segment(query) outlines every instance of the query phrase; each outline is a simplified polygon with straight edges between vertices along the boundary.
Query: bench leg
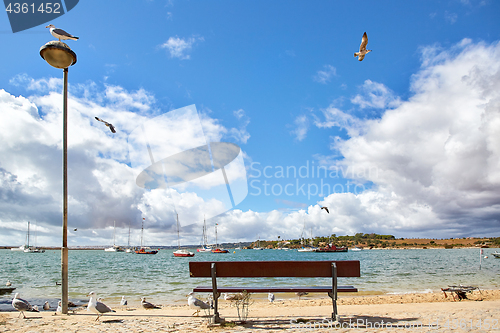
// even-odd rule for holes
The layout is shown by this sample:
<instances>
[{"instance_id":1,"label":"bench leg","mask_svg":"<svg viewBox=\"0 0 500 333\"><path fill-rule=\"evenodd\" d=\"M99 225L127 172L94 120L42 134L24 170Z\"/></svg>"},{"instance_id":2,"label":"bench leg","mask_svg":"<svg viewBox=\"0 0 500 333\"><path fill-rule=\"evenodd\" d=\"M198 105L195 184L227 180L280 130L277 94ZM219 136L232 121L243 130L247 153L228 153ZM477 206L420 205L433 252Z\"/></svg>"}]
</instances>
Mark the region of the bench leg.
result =
<instances>
[{"instance_id":1,"label":"bench leg","mask_svg":"<svg viewBox=\"0 0 500 333\"><path fill-rule=\"evenodd\" d=\"M331 298L332 298L333 308L332 317L332 321L335 321L337 317L338 312L337 311L337 268L335 263L332 263L332 292L328 293Z\"/></svg>"},{"instance_id":2,"label":"bench leg","mask_svg":"<svg viewBox=\"0 0 500 333\"><path fill-rule=\"evenodd\" d=\"M212 286L214 303L214 314L212 320L213 323L220 323L221 321L218 310L218 300L220 296L220 294L217 289L216 276L216 267L215 263L212 263L211 266Z\"/></svg>"}]
</instances>

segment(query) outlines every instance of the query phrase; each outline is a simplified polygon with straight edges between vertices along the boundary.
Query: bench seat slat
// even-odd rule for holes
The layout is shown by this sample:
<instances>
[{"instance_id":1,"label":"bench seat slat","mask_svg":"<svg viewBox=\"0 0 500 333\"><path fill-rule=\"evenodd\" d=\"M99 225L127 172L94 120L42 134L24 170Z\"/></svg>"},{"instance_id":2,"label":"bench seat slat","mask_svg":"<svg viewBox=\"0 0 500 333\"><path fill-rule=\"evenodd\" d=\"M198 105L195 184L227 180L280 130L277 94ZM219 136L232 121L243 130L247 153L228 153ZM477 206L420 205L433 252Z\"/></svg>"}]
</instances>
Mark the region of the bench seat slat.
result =
<instances>
[{"instance_id":1,"label":"bench seat slat","mask_svg":"<svg viewBox=\"0 0 500 333\"><path fill-rule=\"evenodd\" d=\"M335 262L337 267L337 277L360 277L360 262L356 260L324 261L227 261L229 262L221 261L216 262L217 278L224 277L246 278L255 277L332 277L332 263ZM191 277L211 277L211 264L214 262L201 262L191 261L189 264Z\"/></svg>"},{"instance_id":2,"label":"bench seat slat","mask_svg":"<svg viewBox=\"0 0 500 333\"><path fill-rule=\"evenodd\" d=\"M245 290L250 293L266 293L270 292L275 293L283 293L308 292L313 293L332 292L332 286L312 286L308 287L296 286L266 287L231 287L217 286L217 291L221 293L235 293L245 291ZM358 292L357 288L350 286L337 286L337 292ZM194 287L193 292L212 292L213 290L211 286L199 286L195 288Z\"/></svg>"}]
</instances>

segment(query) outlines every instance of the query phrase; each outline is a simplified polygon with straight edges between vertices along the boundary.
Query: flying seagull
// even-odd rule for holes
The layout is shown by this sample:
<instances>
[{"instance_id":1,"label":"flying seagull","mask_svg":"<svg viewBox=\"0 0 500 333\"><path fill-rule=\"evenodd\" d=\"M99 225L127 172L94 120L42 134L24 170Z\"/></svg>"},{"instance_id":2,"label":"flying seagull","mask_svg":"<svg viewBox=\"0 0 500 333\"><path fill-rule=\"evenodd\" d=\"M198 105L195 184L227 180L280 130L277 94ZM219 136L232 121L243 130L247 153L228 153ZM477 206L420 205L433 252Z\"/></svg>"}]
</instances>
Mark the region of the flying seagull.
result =
<instances>
[{"instance_id":1,"label":"flying seagull","mask_svg":"<svg viewBox=\"0 0 500 333\"><path fill-rule=\"evenodd\" d=\"M109 312L115 312L115 311L108 307L108 306L101 302L97 301L97 298L95 292L91 291L87 296L91 297L90 298L87 308L87 311L90 311L96 313L97 315L96 321L100 319L98 318L103 314Z\"/></svg>"},{"instance_id":2,"label":"flying seagull","mask_svg":"<svg viewBox=\"0 0 500 333\"><path fill-rule=\"evenodd\" d=\"M78 40L79 38L72 35L61 29L56 28L53 24L49 24L51 25L46 26L46 28L50 28L50 32L56 39L57 37L60 42L62 40L60 39L67 40Z\"/></svg>"},{"instance_id":3,"label":"flying seagull","mask_svg":"<svg viewBox=\"0 0 500 333\"><path fill-rule=\"evenodd\" d=\"M190 292L188 295L188 304L191 308L195 308L196 310L197 311L192 314L194 315L198 315L201 309L210 309L210 305L194 297L193 292Z\"/></svg>"},{"instance_id":4,"label":"flying seagull","mask_svg":"<svg viewBox=\"0 0 500 333\"><path fill-rule=\"evenodd\" d=\"M368 42L368 38L366 32L364 32L362 39L362 41L360 45L359 52L354 53L354 57L358 57L358 60L361 61L363 60L366 54L372 51L367 49L366 48Z\"/></svg>"},{"instance_id":5,"label":"flying seagull","mask_svg":"<svg viewBox=\"0 0 500 333\"><path fill-rule=\"evenodd\" d=\"M147 302L145 297L142 297L141 299L141 303L143 307L143 308L148 309L159 309L161 308L149 302Z\"/></svg>"},{"instance_id":6,"label":"flying seagull","mask_svg":"<svg viewBox=\"0 0 500 333\"><path fill-rule=\"evenodd\" d=\"M329 212L329 211L327 207L321 207L321 209L325 209L328 214Z\"/></svg>"},{"instance_id":7,"label":"flying seagull","mask_svg":"<svg viewBox=\"0 0 500 333\"><path fill-rule=\"evenodd\" d=\"M107 127L109 127L112 133L116 133L115 127L111 124L97 117L94 118L99 121L104 123Z\"/></svg>"},{"instance_id":8,"label":"flying seagull","mask_svg":"<svg viewBox=\"0 0 500 333\"><path fill-rule=\"evenodd\" d=\"M12 306L21 313L24 319L26 319L26 317L24 314L25 311L35 312L39 312L33 308L29 302L20 298L18 298L19 294L20 293L16 293L12 301Z\"/></svg>"}]
</instances>

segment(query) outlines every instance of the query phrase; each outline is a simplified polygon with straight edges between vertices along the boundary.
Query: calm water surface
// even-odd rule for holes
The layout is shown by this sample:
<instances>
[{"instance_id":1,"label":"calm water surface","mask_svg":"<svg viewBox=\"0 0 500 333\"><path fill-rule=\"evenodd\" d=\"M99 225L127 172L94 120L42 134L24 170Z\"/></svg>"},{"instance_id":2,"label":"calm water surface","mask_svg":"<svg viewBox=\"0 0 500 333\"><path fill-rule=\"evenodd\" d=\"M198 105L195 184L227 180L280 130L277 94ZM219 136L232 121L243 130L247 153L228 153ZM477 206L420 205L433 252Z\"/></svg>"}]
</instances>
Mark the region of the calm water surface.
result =
<instances>
[{"instance_id":1,"label":"calm water surface","mask_svg":"<svg viewBox=\"0 0 500 333\"><path fill-rule=\"evenodd\" d=\"M197 253L193 258L177 258L172 255L173 250L161 250L157 255L139 255L135 254L106 252L102 250L69 250L69 297L73 300L87 300L86 295L93 290L108 303L117 303L123 294L132 301L144 296L158 303L174 303L187 301L185 295L196 285L210 285L210 279L189 278L188 261L226 260L231 261L260 260L361 260L361 278L340 278L339 285L355 285L362 293L396 293L436 291L443 287L460 284L477 286L483 289L500 289L500 259L496 259L490 254L498 249L484 249L483 260L479 270L480 249L423 249L419 250L374 250L352 251L345 253L300 253L296 251L272 250L233 250L228 254ZM60 266L61 262L60 251L47 251L42 254L17 252L8 250L0 250L0 284L4 285L9 279L24 299L52 299L56 303L61 294L61 287L55 284L61 280ZM329 285L330 279L303 279L267 278L265 279L219 279L219 285L318 285ZM0 304L10 303L12 295L0 296Z\"/></svg>"}]
</instances>

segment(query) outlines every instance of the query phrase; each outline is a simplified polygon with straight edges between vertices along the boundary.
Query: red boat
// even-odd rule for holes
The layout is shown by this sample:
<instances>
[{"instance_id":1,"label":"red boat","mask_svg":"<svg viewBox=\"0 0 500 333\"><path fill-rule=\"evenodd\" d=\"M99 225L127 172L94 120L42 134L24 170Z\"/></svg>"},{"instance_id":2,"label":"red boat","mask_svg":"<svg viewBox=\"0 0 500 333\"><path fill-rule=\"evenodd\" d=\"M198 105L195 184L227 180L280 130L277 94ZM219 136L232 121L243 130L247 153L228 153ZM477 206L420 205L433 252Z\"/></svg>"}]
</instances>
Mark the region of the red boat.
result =
<instances>
[{"instance_id":1,"label":"red boat","mask_svg":"<svg viewBox=\"0 0 500 333\"><path fill-rule=\"evenodd\" d=\"M149 250L148 248L148 250L144 248L139 249L141 250L135 250L135 253L138 254L155 254L159 252L156 250Z\"/></svg>"},{"instance_id":2,"label":"red boat","mask_svg":"<svg viewBox=\"0 0 500 333\"><path fill-rule=\"evenodd\" d=\"M313 251L316 252L348 252L348 248L346 247L337 247L334 245L328 245L325 247L321 248L317 248Z\"/></svg>"},{"instance_id":3,"label":"red boat","mask_svg":"<svg viewBox=\"0 0 500 333\"><path fill-rule=\"evenodd\" d=\"M225 249L215 248L217 249L212 249L211 252L214 253L229 253L229 250Z\"/></svg>"}]
</instances>

